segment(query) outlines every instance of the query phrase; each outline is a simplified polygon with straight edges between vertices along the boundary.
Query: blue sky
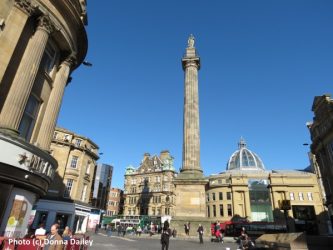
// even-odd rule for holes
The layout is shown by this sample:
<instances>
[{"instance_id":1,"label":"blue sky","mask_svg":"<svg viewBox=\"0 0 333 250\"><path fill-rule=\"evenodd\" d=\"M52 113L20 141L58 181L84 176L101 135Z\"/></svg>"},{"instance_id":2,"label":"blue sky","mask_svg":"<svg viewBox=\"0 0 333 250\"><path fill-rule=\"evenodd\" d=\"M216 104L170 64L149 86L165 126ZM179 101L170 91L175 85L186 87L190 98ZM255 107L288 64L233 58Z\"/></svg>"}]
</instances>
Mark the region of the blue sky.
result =
<instances>
[{"instance_id":1,"label":"blue sky","mask_svg":"<svg viewBox=\"0 0 333 250\"><path fill-rule=\"evenodd\" d=\"M182 144L183 89L184 73L181 66L181 58L185 50L189 34L193 33L196 39L196 47L201 59L201 69L199 73L199 90L201 142L201 165L206 175L223 171L230 156L236 149L240 137L244 136L249 148L261 157L267 169L299 169L308 166L307 149L302 144L311 141L305 123L313 119L311 108L314 96L333 92L333 1L328 0L276 1L259 0L247 1L200 1L112 0L108 1L88 1L88 24L89 49L86 59L94 65L90 68L82 66L72 74L73 80L66 89L58 121L58 125L90 138L100 146L101 157L100 162L114 165L113 187L123 187L124 171L129 164L138 166L144 153L159 154L161 150L168 149L175 158L175 169L181 168Z\"/></svg>"}]
</instances>

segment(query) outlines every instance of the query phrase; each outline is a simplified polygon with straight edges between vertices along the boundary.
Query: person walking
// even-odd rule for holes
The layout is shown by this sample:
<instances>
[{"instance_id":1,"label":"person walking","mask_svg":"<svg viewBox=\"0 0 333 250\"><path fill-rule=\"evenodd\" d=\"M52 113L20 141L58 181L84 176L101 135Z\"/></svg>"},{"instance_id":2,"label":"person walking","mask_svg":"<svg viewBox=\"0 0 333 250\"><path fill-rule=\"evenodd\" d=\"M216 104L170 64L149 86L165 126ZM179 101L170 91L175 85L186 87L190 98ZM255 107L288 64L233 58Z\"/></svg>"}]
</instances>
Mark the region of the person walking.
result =
<instances>
[{"instance_id":1,"label":"person walking","mask_svg":"<svg viewBox=\"0 0 333 250\"><path fill-rule=\"evenodd\" d=\"M43 236L46 234L45 226L44 228L44 223L41 223L38 229L36 229L35 234L36 236L40 236L38 235Z\"/></svg>"},{"instance_id":2,"label":"person walking","mask_svg":"<svg viewBox=\"0 0 333 250\"><path fill-rule=\"evenodd\" d=\"M46 250L63 250L63 241L62 237L58 234L59 225L57 224L55 224L51 226L51 231L49 235L48 235L46 239L47 239L47 243L45 244L43 249Z\"/></svg>"},{"instance_id":3,"label":"person walking","mask_svg":"<svg viewBox=\"0 0 333 250\"><path fill-rule=\"evenodd\" d=\"M169 246L169 240L172 233L170 228L169 227L169 223L170 222L166 221L165 220L163 228L161 232L161 240L162 250L168 250Z\"/></svg>"},{"instance_id":4,"label":"person walking","mask_svg":"<svg viewBox=\"0 0 333 250\"><path fill-rule=\"evenodd\" d=\"M203 234L204 230L202 225L200 223L199 226L197 230L197 231L199 235L200 244L203 244Z\"/></svg>"},{"instance_id":5,"label":"person walking","mask_svg":"<svg viewBox=\"0 0 333 250\"><path fill-rule=\"evenodd\" d=\"M139 225L136 232L137 232L138 235L141 236L142 230L140 226L141 225Z\"/></svg>"},{"instance_id":6,"label":"person walking","mask_svg":"<svg viewBox=\"0 0 333 250\"><path fill-rule=\"evenodd\" d=\"M120 225L119 224L117 229L118 233L118 236L120 236L122 231L122 226Z\"/></svg>"}]
</instances>

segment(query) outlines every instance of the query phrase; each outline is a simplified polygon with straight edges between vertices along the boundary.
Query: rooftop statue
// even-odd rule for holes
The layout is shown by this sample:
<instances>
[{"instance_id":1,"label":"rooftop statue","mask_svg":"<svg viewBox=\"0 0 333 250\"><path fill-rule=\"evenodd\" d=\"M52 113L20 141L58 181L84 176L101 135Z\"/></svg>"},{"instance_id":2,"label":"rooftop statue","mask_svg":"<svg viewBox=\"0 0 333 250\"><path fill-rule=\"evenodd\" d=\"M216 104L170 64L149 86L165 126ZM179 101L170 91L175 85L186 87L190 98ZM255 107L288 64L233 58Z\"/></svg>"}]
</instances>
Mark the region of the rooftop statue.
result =
<instances>
[{"instance_id":1,"label":"rooftop statue","mask_svg":"<svg viewBox=\"0 0 333 250\"><path fill-rule=\"evenodd\" d=\"M188 48L194 48L194 45L195 39L193 35L194 34L191 34L188 39Z\"/></svg>"}]
</instances>

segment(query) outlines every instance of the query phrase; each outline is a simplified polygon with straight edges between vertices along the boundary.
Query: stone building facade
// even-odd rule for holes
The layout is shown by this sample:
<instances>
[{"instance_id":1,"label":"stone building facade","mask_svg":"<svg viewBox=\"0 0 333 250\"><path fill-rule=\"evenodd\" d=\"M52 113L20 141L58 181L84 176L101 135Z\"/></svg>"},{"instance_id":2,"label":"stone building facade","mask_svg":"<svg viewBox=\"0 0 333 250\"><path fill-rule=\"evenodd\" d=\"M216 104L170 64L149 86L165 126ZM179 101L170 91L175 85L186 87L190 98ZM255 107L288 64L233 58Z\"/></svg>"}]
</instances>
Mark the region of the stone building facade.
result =
<instances>
[{"instance_id":1,"label":"stone building facade","mask_svg":"<svg viewBox=\"0 0 333 250\"><path fill-rule=\"evenodd\" d=\"M122 190L118 188L111 188L109 194L106 212L105 216L110 216L119 215L123 213L124 200L123 195L123 190Z\"/></svg>"},{"instance_id":2,"label":"stone building facade","mask_svg":"<svg viewBox=\"0 0 333 250\"><path fill-rule=\"evenodd\" d=\"M324 188L326 195L323 200L328 210L332 226L333 222L333 100L329 94L326 94L322 96L316 96L314 99L312 109L314 116L313 120L308 126L311 136L312 143L311 146L311 151L319 167L318 175Z\"/></svg>"},{"instance_id":3,"label":"stone building facade","mask_svg":"<svg viewBox=\"0 0 333 250\"><path fill-rule=\"evenodd\" d=\"M325 212L322 200L322 194L317 176L311 172L291 170L266 170L262 161L257 154L248 149L244 140L240 140L239 148L229 159L226 171L219 174L209 176L209 185L206 194L207 217L214 221L226 221L230 220L236 216L247 219L251 221L260 221L275 222L285 224L285 218L283 213L280 209L281 200L290 200L291 208L288 212L288 224L291 231L307 231L310 233L326 233L328 229L324 214Z\"/></svg>"},{"instance_id":4,"label":"stone building facade","mask_svg":"<svg viewBox=\"0 0 333 250\"><path fill-rule=\"evenodd\" d=\"M175 201L175 195L173 181L177 174L173 165L173 158L168 151L162 151L158 157L157 155L151 156L146 152L140 165L136 170L133 166L126 167L124 190L125 197L124 210L124 215L138 215L161 216L169 216L174 215Z\"/></svg>"},{"instance_id":5,"label":"stone building facade","mask_svg":"<svg viewBox=\"0 0 333 250\"><path fill-rule=\"evenodd\" d=\"M87 35L85 29L87 21L85 0L59 1L31 0L9 0L0 2L0 145L1 149L0 158L0 180L2 192L0 196L0 234L15 237L22 237L25 233L29 222L28 218L33 205L38 198L46 194L48 188L54 177L57 164L54 158L48 154L65 87L70 79L70 75L83 61L87 52Z\"/></svg>"},{"instance_id":6,"label":"stone building facade","mask_svg":"<svg viewBox=\"0 0 333 250\"><path fill-rule=\"evenodd\" d=\"M35 219L31 228L37 227L40 223L44 223L47 229L55 222L58 222L61 229L68 225L76 231L84 231L87 227L89 216L92 208L90 199L93 186L93 179L97 165L96 161L99 159L98 152L99 147L95 143L85 136L79 135L66 129L56 127L51 145L51 155L58 161L58 166L54 180L50 185L46 197L38 201L36 209Z\"/></svg>"}]
</instances>

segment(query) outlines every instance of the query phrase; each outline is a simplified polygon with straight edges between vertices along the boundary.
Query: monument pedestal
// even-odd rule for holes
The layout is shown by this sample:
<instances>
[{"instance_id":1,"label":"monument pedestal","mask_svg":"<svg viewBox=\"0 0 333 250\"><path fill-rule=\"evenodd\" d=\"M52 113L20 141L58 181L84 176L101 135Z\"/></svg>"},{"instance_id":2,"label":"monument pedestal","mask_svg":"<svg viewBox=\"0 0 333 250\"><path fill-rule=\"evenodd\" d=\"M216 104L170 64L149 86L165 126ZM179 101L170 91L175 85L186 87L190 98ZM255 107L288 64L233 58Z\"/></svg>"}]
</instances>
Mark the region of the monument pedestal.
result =
<instances>
[{"instance_id":1,"label":"monument pedestal","mask_svg":"<svg viewBox=\"0 0 333 250\"><path fill-rule=\"evenodd\" d=\"M206 216L206 208L205 195L206 187L208 180L203 177L202 172L193 172L185 171L180 173L178 177L174 181L176 198L175 215L171 222L171 227L176 229L179 235L185 235L184 224L190 222L191 226L190 235L197 235L197 229L200 223L203 225L205 230L204 235L210 235L210 222Z\"/></svg>"}]
</instances>

